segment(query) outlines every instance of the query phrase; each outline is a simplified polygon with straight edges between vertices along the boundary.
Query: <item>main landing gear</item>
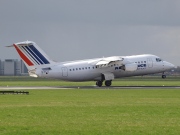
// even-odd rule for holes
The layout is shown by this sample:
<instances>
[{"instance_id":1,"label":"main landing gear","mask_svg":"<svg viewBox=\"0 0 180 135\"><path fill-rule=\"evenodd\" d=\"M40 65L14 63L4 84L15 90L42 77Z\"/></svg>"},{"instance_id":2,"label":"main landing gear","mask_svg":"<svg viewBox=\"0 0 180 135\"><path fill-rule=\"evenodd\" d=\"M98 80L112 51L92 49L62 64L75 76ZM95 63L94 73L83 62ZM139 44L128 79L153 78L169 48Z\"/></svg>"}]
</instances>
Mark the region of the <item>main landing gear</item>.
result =
<instances>
[{"instance_id":1,"label":"main landing gear","mask_svg":"<svg viewBox=\"0 0 180 135\"><path fill-rule=\"evenodd\" d=\"M109 87L110 85L111 87L112 81L114 78L114 74L110 73L103 73L105 74L101 74L101 76L100 80L96 82L96 85L100 87L103 85L103 81L105 81L105 86ZM106 81L106 79L107 79L107 80Z\"/></svg>"},{"instance_id":2,"label":"main landing gear","mask_svg":"<svg viewBox=\"0 0 180 135\"><path fill-rule=\"evenodd\" d=\"M111 80L107 80L106 82L105 80L105 84L107 87L111 86L112 82Z\"/></svg>"},{"instance_id":3,"label":"main landing gear","mask_svg":"<svg viewBox=\"0 0 180 135\"><path fill-rule=\"evenodd\" d=\"M105 80L105 84L107 87L111 86L112 82L112 80L107 80L106 82ZM97 81L96 84L97 86L101 87L103 83L103 81Z\"/></svg>"},{"instance_id":4,"label":"main landing gear","mask_svg":"<svg viewBox=\"0 0 180 135\"><path fill-rule=\"evenodd\" d=\"M96 84L97 86L101 87L103 83L102 81L97 81Z\"/></svg>"}]
</instances>

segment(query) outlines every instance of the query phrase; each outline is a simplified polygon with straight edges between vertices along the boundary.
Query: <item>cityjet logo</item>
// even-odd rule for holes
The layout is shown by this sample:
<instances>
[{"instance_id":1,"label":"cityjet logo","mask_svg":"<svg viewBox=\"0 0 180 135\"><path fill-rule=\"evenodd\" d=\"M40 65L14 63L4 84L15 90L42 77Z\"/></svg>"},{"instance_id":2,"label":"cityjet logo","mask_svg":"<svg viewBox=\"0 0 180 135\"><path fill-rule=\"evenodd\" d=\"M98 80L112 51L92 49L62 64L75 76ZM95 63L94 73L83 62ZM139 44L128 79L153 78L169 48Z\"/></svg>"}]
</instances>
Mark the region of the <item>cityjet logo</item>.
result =
<instances>
[{"instance_id":1,"label":"cityjet logo","mask_svg":"<svg viewBox=\"0 0 180 135\"><path fill-rule=\"evenodd\" d=\"M144 64L138 64L137 70L146 69L146 66L148 65Z\"/></svg>"},{"instance_id":2,"label":"cityjet logo","mask_svg":"<svg viewBox=\"0 0 180 135\"><path fill-rule=\"evenodd\" d=\"M146 64L138 64L138 68L145 67L146 67Z\"/></svg>"},{"instance_id":3,"label":"cityjet logo","mask_svg":"<svg viewBox=\"0 0 180 135\"><path fill-rule=\"evenodd\" d=\"M137 70L142 69L146 69L147 65L148 64L138 64L137 66ZM115 70L121 70L119 69L124 70L124 68L122 67L115 67Z\"/></svg>"}]
</instances>

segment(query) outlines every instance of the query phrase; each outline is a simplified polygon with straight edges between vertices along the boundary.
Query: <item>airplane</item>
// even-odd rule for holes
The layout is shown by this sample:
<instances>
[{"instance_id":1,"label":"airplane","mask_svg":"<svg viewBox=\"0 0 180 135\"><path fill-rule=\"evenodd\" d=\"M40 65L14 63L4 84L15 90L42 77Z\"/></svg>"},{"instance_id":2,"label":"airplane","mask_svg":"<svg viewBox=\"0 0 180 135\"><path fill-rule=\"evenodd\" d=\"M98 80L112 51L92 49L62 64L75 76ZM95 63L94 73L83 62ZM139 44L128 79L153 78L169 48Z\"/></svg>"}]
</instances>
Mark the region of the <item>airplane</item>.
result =
<instances>
[{"instance_id":1,"label":"airplane","mask_svg":"<svg viewBox=\"0 0 180 135\"><path fill-rule=\"evenodd\" d=\"M14 44L6 47L14 47L25 64L28 70L29 75L32 77L38 77L58 79L66 81L73 81L77 82L82 81L96 81L96 85L100 87L104 84L102 83L105 82L105 86L111 86L113 80L117 78L127 77L134 76L141 76L145 75L158 73L162 73L162 78L166 78L165 71L169 70L176 67L174 65L168 62L163 60L157 56L151 54L147 54L127 56L116 56L106 57L91 59L73 61L63 62L56 62L50 59L46 53L33 41L26 41L22 42L14 43Z\"/></svg>"}]
</instances>

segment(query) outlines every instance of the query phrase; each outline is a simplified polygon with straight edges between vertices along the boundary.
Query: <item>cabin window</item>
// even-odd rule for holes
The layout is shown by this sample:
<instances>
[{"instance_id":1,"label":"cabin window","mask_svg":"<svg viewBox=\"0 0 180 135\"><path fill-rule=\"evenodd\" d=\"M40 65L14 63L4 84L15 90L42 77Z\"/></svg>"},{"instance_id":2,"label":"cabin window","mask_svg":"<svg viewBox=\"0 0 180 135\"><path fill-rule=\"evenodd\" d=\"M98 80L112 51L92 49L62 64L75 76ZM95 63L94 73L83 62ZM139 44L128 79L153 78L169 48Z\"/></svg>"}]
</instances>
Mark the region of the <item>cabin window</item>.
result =
<instances>
[{"instance_id":1,"label":"cabin window","mask_svg":"<svg viewBox=\"0 0 180 135\"><path fill-rule=\"evenodd\" d=\"M68 70L71 71L71 69Z\"/></svg>"},{"instance_id":2,"label":"cabin window","mask_svg":"<svg viewBox=\"0 0 180 135\"><path fill-rule=\"evenodd\" d=\"M90 70L90 67L89 68Z\"/></svg>"},{"instance_id":3,"label":"cabin window","mask_svg":"<svg viewBox=\"0 0 180 135\"><path fill-rule=\"evenodd\" d=\"M75 70L74 68L73 71Z\"/></svg>"},{"instance_id":4,"label":"cabin window","mask_svg":"<svg viewBox=\"0 0 180 135\"><path fill-rule=\"evenodd\" d=\"M75 69L78 70L78 68Z\"/></svg>"},{"instance_id":5,"label":"cabin window","mask_svg":"<svg viewBox=\"0 0 180 135\"><path fill-rule=\"evenodd\" d=\"M163 61L159 58L156 58L157 63L158 62L159 62Z\"/></svg>"},{"instance_id":6,"label":"cabin window","mask_svg":"<svg viewBox=\"0 0 180 135\"><path fill-rule=\"evenodd\" d=\"M81 70L81 68L78 69Z\"/></svg>"},{"instance_id":7,"label":"cabin window","mask_svg":"<svg viewBox=\"0 0 180 135\"><path fill-rule=\"evenodd\" d=\"M143 62L146 63L146 61Z\"/></svg>"},{"instance_id":8,"label":"cabin window","mask_svg":"<svg viewBox=\"0 0 180 135\"><path fill-rule=\"evenodd\" d=\"M81 69L84 70L84 68Z\"/></svg>"}]
</instances>

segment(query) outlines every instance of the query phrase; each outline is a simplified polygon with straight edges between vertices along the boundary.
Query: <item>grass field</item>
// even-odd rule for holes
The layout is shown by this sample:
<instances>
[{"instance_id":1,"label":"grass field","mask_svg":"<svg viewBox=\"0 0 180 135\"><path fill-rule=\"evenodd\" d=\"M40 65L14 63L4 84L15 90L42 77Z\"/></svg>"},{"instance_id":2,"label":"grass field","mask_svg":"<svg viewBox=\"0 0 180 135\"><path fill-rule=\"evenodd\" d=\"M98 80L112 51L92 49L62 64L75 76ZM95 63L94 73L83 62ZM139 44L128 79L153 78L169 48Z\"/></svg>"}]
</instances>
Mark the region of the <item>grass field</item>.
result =
<instances>
[{"instance_id":1,"label":"grass field","mask_svg":"<svg viewBox=\"0 0 180 135\"><path fill-rule=\"evenodd\" d=\"M180 89L108 89L79 89L57 90L27 90L31 93L28 95L0 95L0 134L7 135L53 135L68 134L77 135L81 134L98 135L120 135L118 134L127 135L180 135ZM55 86L74 85L78 86L77 83L63 82L59 81L57 82L52 80L48 81L43 79L34 80L33 78L21 77L0 77L0 86L6 86L7 84L11 86L41 86L48 85ZM141 85L153 85L152 81L157 84L162 85L166 80L155 78L144 78L143 80L140 78L129 78L115 81L115 85L128 85L128 81L132 85L136 85L137 81ZM169 78L168 85L180 85L179 78ZM85 82L85 84L79 83L81 85L85 85L87 84L94 85L94 82ZM32 83L26 83L27 80Z\"/></svg>"}]
</instances>

